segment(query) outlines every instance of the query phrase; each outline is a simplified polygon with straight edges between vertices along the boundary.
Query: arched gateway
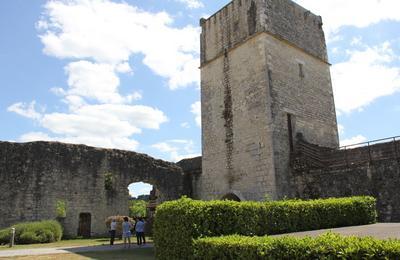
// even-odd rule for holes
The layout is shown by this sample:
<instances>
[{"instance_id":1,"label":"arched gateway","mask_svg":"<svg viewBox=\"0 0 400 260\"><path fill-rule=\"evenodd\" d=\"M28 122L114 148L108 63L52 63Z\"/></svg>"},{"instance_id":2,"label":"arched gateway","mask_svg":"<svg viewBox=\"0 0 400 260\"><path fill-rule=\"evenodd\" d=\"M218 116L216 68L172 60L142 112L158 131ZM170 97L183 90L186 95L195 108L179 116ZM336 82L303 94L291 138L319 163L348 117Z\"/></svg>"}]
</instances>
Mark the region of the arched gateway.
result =
<instances>
[{"instance_id":1,"label":"arched gateway","mask_svg":"<svg viewBox=\"0 0 400 260\"><path fill-rule=\"evenodd\" d=\"M158 201L175 199L186 193L183 183L184 175L181 168L172 163L154 159L144 154L120 150L95 148L83 145L76 145L53 142L40 142L20 143L0 142L0 228L19 222L46 219L54 219L58 217L63 223L65 229L64 234L68 236L75 236L79 233L90 231L91 235L101 235L107 232L104 222L109 215L127 215L129 194L127 188L130 183L142 181L154 185L159 192ZM91 224L87 229L82 229L83 222Z\"/></svg>"}]
</instances>

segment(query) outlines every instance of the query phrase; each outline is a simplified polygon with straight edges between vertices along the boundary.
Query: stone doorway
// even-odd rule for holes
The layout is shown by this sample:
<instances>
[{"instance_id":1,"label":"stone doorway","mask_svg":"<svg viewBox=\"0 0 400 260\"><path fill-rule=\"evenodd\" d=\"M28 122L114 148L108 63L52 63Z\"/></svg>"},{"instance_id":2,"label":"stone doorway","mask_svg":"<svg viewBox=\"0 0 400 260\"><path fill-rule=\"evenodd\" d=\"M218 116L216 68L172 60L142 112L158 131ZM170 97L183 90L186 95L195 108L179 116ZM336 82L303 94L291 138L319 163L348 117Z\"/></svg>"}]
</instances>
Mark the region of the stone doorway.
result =
<instances>
[{"instance_id":1,"label":"stone doorway","mask_svg":"<svg viewBox=\"0 0 400 260\"><path fill-rule=\"evenodd\" d=\"M78 232L78 236L82 236L84 238L90 238L91 236L91 214L89 213L80 213L79 216L79 223Z\"/></svg>"}]
</instances>

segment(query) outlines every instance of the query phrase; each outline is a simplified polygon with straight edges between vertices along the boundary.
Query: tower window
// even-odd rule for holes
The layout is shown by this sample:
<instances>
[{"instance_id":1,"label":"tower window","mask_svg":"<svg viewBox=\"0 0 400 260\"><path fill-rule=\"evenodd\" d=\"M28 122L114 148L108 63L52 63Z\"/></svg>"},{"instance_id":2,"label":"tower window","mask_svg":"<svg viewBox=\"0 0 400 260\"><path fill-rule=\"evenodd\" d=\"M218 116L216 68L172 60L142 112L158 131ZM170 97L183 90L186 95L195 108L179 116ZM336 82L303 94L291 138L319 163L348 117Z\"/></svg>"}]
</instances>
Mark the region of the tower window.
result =
<instances>
[{"instance_id":1,"label":"tower window","mask_svg":"<svg viewBox=\"0 0 400 260\"><path fill-rule=\"evenodd\" d=\"M292 115L288 113L287 112L287 117L288 133L288 140L289 144L290 152L292 152L294 151L293 134L292 116Z\"/></svg>"},{"instance_id":2,"label":"tower window","mask_svg":"<svg viewBox=\"0 0 400 260\"><path fill-rule=\"evenodd\" d=\"M303 64L300 63L298 64L299 68L299 76L300 78L304 78L305 75L304 74Z\"/></svg>"}]
</instances>

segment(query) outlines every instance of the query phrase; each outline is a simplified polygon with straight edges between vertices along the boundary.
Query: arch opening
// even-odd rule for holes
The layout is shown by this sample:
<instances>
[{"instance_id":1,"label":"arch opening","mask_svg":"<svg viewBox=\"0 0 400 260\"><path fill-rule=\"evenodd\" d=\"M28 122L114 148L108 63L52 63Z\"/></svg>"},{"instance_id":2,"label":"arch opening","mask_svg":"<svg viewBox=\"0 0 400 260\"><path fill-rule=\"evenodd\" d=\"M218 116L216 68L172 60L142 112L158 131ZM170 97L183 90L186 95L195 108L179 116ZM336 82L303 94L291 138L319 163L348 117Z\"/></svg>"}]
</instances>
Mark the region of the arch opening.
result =
<instances>
[{"instance_id":1,"label":"arch opening","mask_svg":"<svg viewBox=\"0 0 400 260\"><path fill-rule=\"evenodd\" d=\"M154 196L152 196L152 192L155 188L155 186L144 182L136 182L129 185L128 184L129 198L129 216L133 218L140 217L147 217L148 213L148 208L150 201L154 200Z\"/></svg>"},{"instance_id":2,"label":"arch opening","mask_svg":"<svg viewBox=\"0 0 400 260\"><path fill-rule=\"evenodd\" d=\"M128 186L129 194L129 217L136 219L139 217L143 217L146 222L145 229L145 233L150 234L152 233L152 225L156 207L158 204L160 196L160 193L156 186L143 182L136 182L132 183Z\"/></svg>"}]
</instances>

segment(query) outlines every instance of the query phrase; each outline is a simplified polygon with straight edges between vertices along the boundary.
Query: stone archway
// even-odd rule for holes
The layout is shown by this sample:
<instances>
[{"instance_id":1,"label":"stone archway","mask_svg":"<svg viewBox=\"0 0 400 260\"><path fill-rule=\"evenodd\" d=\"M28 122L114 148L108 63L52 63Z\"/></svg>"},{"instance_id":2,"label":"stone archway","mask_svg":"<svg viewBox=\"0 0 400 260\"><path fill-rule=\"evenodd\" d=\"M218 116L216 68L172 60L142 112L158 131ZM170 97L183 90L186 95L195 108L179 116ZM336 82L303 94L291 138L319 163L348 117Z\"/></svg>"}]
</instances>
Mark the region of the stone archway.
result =
<instances>
[{"instance_id":1,"label":"stone archway","mask_svg":"<svg viewBox=\"0 0 400 260\"><path fill-rule=\"evenodd\" d=\"M107 217L113 215L128 215L128 197L127 186L131 183L141 181L155 185L160 192L159 201L176 199L187 193L183 183L183 173L181 168L172 163L158 160L144 154L121 150L96 148L83 145L77 145L54 142L40 142L20 143L0 142L0 191L0 209L0 228L8 226L18 222L57 218L55 206L58 200L65 200L66 213L64 217L59 218L63 224L65 236L76 236L79 223L79 213L84 212L91 215L91 232L94 236L107 234L107 230L104 222Z\"/></svg>"}]
</instances>

